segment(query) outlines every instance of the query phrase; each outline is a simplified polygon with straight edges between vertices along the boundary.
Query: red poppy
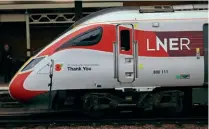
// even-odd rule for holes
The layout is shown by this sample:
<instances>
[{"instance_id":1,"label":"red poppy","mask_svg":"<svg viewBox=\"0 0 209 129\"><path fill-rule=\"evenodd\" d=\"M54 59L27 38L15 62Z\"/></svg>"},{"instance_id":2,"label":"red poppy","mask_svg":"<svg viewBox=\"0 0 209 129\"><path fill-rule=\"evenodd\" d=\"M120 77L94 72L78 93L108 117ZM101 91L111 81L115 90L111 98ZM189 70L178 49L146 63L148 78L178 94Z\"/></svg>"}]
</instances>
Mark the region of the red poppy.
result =
<instances>
[{"instance_id":1,"label":"red poppy","mask_svg":"<svg viewBox=\"0 0 209 129\"><path fill-rule=\"evenodd\" d=\"M62 70L61 69L61 64L56 64L55 66L55 70L58 71Z\"/></svg>"}]
</instances>

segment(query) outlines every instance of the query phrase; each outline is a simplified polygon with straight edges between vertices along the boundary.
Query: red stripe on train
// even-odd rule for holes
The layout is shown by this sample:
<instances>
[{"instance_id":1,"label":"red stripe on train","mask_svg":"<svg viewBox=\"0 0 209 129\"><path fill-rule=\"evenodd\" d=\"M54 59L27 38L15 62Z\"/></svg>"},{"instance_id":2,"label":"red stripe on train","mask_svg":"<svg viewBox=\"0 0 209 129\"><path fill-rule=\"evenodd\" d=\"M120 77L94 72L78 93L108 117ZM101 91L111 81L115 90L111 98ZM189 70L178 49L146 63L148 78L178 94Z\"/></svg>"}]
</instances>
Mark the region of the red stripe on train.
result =
<instances>
[{"instance_id":1,"label":"red stripe on train","mask_svg":"<svg viewBox=\"0 0 209 129\"><path fill-rule=\"evenodd\" d=\"M178 56L176 57L183 56L195 56L196 54L196 48L200 48L200 55L204 55L203 44L203 36L202 31L184 31L172 32L174 31L168 32L157 32L138 30L134 30L135 34L135 39L138 43L139 48L138 51L139 56L161 57L165 57L172 56L170 57ZM102 38L98 44L90 46L74 46L68 47L65 49L74 48L80 48L98 50L98 51L113 52L113 44L116 40L116 29L115 25L105 24L101 24L99 25L93 25L86 27L83 28L68 35L60 40L59 41L42 52L39 56L47 55L51 55L54 54L59 47L77 35L82 33L90 29L100 26L103 28L103 33ZM189 40L189 48L190 50L187 49L185 45L186 44L185 40L181 40L186 38L190 39ZM132 55L132 48L128 51L122 52L122 54ZM167 43L166 51L162 46L162 44L164 44ZM121 29L126 29L128 28L121 27ZM171 45L171 38L173 42ZM182 46L184 48L181 50ZM158 41L156 40L159 39ZM160 46L159 44L160 41ZM172 49L174 50L169 50Z\"/></svg>"},{"instance_id":2,"label":"red stripe on train","mask_svg":"<svg viewBox=\"0 0 209 129\"><path fill-rule=\"evenodd\" d=\"M13 81L11 83L9 87L9 91L11 96L18 101L24 102L31 99L36 96L40 94L46 92L44 91L33 91L27 90L22 86L24 86L24 82L28 76L29 76L31 72L25 72L27 73L22 73L17 75Z\"/></svg>"}]
</instances>

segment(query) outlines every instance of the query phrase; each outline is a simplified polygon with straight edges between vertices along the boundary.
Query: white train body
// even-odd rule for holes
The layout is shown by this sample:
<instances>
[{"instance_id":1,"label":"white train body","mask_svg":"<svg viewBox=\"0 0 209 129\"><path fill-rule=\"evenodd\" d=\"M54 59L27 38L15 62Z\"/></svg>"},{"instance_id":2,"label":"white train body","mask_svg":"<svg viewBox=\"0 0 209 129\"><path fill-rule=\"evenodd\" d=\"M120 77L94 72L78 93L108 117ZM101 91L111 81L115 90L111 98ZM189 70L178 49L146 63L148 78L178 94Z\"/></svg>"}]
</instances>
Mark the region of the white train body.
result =
<instances>
[{"instance_id":1,"label":"white train body","mask_svg":"<svg viewBox=\"0 0 209 129\"><path fill-rule=\"evenodd\" d=\"M27 101L41 94L49 91L49 85L50 80L49 76L50 70L51 60L54 60L53 79L52 91L63 90L110 89L122 89L126 87L135 88L140 91L151 91L157 87L171 87L202 86L208 83L206 73L208 65L207 61L208 39L206 42L206 32L208 21L208 10L185 10L170 12L140 13L139 8L132 8L128 9L124 8L115 9L107 9L91 15L75 23L75 27L66 32L47 46L41 51L30 59L18 72L14 77L10 84L10 93L13 98L19 101Z\"/></svg>"}]
</instances>

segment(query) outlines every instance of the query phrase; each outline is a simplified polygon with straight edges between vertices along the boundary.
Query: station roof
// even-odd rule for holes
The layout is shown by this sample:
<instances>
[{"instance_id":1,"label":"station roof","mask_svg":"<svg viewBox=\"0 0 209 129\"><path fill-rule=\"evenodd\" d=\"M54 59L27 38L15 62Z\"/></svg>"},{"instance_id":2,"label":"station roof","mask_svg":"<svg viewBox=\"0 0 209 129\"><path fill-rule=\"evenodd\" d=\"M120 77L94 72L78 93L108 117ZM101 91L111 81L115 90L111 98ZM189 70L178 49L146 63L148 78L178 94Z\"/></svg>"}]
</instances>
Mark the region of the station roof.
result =
<instances>
[{"instance_id":1,"label":"station roof","mask_svg":"<svg viewBox=\"0 0 209 129\"><path fill-rule=\"evenodd\" d=\"M46 13L61 12L59 13L66 12L74 12L75 6L75 0L50 0L42 1L38 0L30 1L25 0L20 1L12 0L6 0L2 1L0 0L0 13L3 14L24 14L25 12L32 13ZM104 8L112 7L131 6L151 5L153 4L157 5L161 5L170 4L168 5L177 4L192 4L191 1L159 1L155 0L151 2L152 1L125 1L119 2L121 1L116 1L112 2L111 0L105 0L107 1L101 0L82 0L83 4L82 3L83 11L84 12L94 12ZM205 0L197 0L196 3L205 2Z\"/></svg>"},{"instance_id":2,"label":"station roof","mask_svg":"<svg viewBox=\"0 0 209 129\"><path fill-rule=\"evenodd\" d=\"M0 10L13 10L30 9L45 9L62 8L73 8L75 7L74 0L68 1L70 0L59 0L41 1L13 1L7 0L9 1L0 1ZM123 2L112 2L110 1L106 2L96 1L92 1L84 0L82 6L85 8L94 8L102 7L100 8L108 7L112 7L123 6Z\"/></svg>"}]
</instances>

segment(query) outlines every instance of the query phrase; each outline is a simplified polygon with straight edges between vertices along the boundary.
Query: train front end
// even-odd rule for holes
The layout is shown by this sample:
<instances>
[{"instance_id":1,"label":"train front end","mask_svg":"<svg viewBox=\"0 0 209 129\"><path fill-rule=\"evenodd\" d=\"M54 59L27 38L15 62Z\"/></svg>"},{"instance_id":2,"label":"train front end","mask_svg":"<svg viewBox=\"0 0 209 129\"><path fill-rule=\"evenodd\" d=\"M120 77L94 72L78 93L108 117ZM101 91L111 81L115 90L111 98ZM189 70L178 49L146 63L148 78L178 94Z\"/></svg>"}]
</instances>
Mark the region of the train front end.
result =
<instances>
[{"instance_id":1,"label":"train front end","mask_svg":"<svg viewBox=\"0 0 209 129\"><path fill-rule=\"evenodd\" d=\"M48 45L37 54L29 59L19 70L16 74L11 81L9 85L9 92L11 97L16 100L22 103L29 102L33 101L33 102L37 103L38 101L42 101L46 102L48 98L49 88L48 84L50 83L50 78L49 76L50 72L51 60L53 59L55 62L54 66L55 73L53 77L53 92L57 90L66 90L75 88L71 82L75 83L74 78L79 75L73 76L72 77L67 68L61 71L57 70L56 66L61 62L64 66L62 67L67 67L66 65L73 62L76 63L82 63L83 60L76 60L81 57L87 58L79 53L82 51L86 50L95 52L94 48L95 49L105 49L102 45L98 46L102 40L102 34L103 30L101 25L89 25L85 26L81 26L70 30L65 33ZM91 42L89 41L92 37L96 39ZM81 83L79 88L85 88ZM80 73L79 77L81 77L80 74L85 75L84 78L86 77L86 74ZM88 59L91 57L87 55ZM44 98L39 96L46 96ZM105 32L107 34L109 30ZM68 56L72 54L74 56ZM90 60L85 60L86 61L92 61ZM78 54L75 53L78 52ZM81 82L76 82L79 83Z\"/></svg>"},{"instance_id":2,"label":"train front end","mask_svg":"<svg viewBox=\"0 0 209 129\"><path fill-rule=\"evenodd\" d=\"M45 92L45 90L37 88L40 86L38 85L42 85L43 81L45 81L45 83L50 82L46 80L42 80L48 78L47 77L47 75L46 75L40 77L36 75L42 71L38 70L40 71L36 71L47 64L47 57L45 56L41 56L43 57L31 57L18 71L15 75L10 82L9 87L9 93L11 97L17 101L25 103L26 102L27 102L40 94ZM42 77L42 79L40 78Z\"/></svg>"}]
</instances>

